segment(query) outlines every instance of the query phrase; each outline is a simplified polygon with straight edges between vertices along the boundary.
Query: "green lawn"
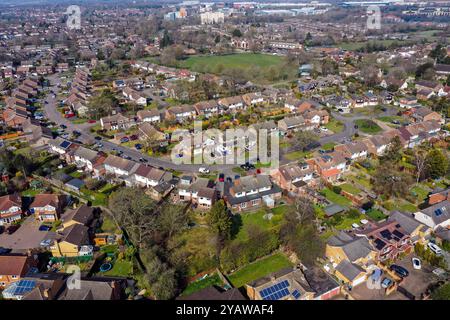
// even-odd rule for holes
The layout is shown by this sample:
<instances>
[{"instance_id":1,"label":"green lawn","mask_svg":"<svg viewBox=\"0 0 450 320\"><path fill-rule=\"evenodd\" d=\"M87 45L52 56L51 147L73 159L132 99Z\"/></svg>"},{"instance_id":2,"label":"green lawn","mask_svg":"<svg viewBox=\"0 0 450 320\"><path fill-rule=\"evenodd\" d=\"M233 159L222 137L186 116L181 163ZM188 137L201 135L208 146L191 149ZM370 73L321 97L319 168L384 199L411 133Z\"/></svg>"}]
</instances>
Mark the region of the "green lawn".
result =
<instances>
[{"instance_id":1,"label":"green lawn","mask_svg":"<svg viewBox=\"0 0 450 320\"><path fill-rule=\"evenodd\" d=\"M389 123L392 123L392 121L396 120L400 122L402 122L404 120L403 117L399 116L380 116L382 117L378 117L378 120Z\"/></svg>"},{"instance_id":2,"label":"green lawn","mask_svg":"<svg viewBox=\"0 0 450 320\"><path fill-rule=\"evenodd\" d=\"M119 229L117 225L113 219L107 214L103 214L103 223L101 227L102 231L105 232L114 233L118 231Z\"/></svg>"},{"instance_id":3,"label":"green lawn","mask_svg":"<svg viewBox=\"0 0 450 320\"><path fill-rule=\"evenodd\" d=\"M344 125L340 121L333 119L332 119L323 127L325 127L330 130L334 132L334 133L338 133L342 131L344 127Z\"/></svg>"},{"instance_id":4,"label":"green lawn","mask_svg":"<svg viewBox=\"0 0 450 320\"><path fill-rule=\"evenodd\" d=\"M44 190L39 188L35 190L30 188L21 192L21 195L25 197L33 197L38 194L44 193Z\"/></svg>"},{"instance_id":5,"label":"green lawn","mask_svg":"<svg viewBox=\"0 0 450 320\"><path fill-rule=\"evenodd\" d=\"M376 134L382 131L382 130L374 121L366 119L357 119L359 120L355 120L355 124L358 125L358 128L361 132L369 134Z\"/></svg>"},{"instance_id":6,"label":"green lawn","mask_svg":"<svg viewBox=\"0 0 450 320\"><path fill-rule=\"evenodd\" d=\"M429 193L429 191L424 188L419 186L414 186L416 187L411 188L411 193L417 197L417 203L421 203L424 202L427 197Z\"/></svg>"},{"instance_id":7,"label":"green lawn","mask_svg":"<svg viewBox=\"0 0 450 320\"><path fill-rule=\"evenodd\" d=\"M283 205L269 210L265 209L261 209L257 211L253 212L248 212L240 214L239 218L241 219L242 225L236 235L236 239L246 241L247 235L246 229L245 227L252 224L257 225L265 230L272 230L278 227L282 221L284 214L291 208L287 205ZM269 213L274 214L270 220L264 218L264 216Z\"/></svg>"},{"instance_id":8,"label":"green lawn","mask_svg":"<svg viewBox=\"0 0 450 320\"><path fill-rule=\"evenodd\" d=\"M307 157L310 153L309 152L297 151L293 151L295 152L288 153L283 156L286 158L286 159L291 161L303 159Z\"/></svg>"},{"instance_id":9,"label":"green lawn","mask_svg":"<svg viewBox=\"0 0 450 320\"><path fill-rule=\"evenodd\" d=\"M181 295L189 295L193 293L208 287L215 286L213 285L217 286L222 287L224 284L217 273L214 273L216 274L207 277L207 278L189 283L185 290L183 291Z\"/></svg>"},{"instance_id":10,"label":"green lawn","mask_svg":"<svg viewBox=\"0 0 450 320\"><path fill-rule=\"evenodd\" d=\"M133 266L132 262L125 260L118 260L113 263L113 268L110 270L106 272L102 272L99 274L106 276L116 276L127 277L133 274Z\"/></svg>"},{"instance_id":11,"label":"green lawn","mask_svg":"<svg viewBox=\"0 0 450 320\"><path fill-rule=\"evenodd\" d=\"M340 184L341 189L351 194L356 195L360 194L361 192L361 190L360 190L351 184L350 183L346 183L341 185Z\"/></svg>"},{"instance_id":12,"label":"green lawn","mask_svg":"<svg viewBox=\"0 0 450 320\"><path fill-rule=\"evenodd\" d=\"M328 151L328 150L332 150L336 144L333 142L328 142L330 143L323 144L321 147L321 149Z\"/></svg>"},{"instance_id":13,"label":"green lawn","mask_svg":"<svg viewBox=\"0 0 450 320\"><path fill-rule=\"evenodd\" d=\"M285 268L293 266L286 256L280 253L277 253L270 256L257 261L246 266L234 273L228 276L228 278L234 287L238 288L246 284L265 276L269 274L280 270Z\"/></svg>"},{"instance_id":14,"label":"green lawn","mask_svg":"<svg viewBox=\"0 0 450 320\"><path fill-rule=\"evenodd\" d=\"M349 180L355 183L357 183L364 187L368 189L372 189L371 188L370 180L368 178L361 176L363 175L360 175L356 176L352 176L348 177Z\"/></svg>"},{"instance_id":15,"label":"green lawn","mask_svg":"<svg viewBox=\"0 0 450 320\"><path fill-rule=\"evenodd\" d=\"M106 205L108 196L106 194L93 191L89 190L84 187L82 187L80 191L81 191L82 196L87 200L91 201L93 206L104 205Z\"/></svg>"},{"instance_id":16,"label":"green lawn","mask_svg":"<svg viewBox=\"0 0 450 320\"><path fill-rule=\"evenodd\" d=\"M326 188L321 191L321 192L328 200L336 204L343 206L349 206L351 205L351 201L343 196L338 194L337 194L328 188Z\"/></svg>"},{"instance_id":17,"label":"green lawn","mask_svg":"<svg viewBox=\"0 0 450 320\"><path fill-rule=\"evenodd\" d=\"M395 199L397 200L390 200L383 203L383 207L387 209L388 210L397 210L399 211L412 213L417 212L418 208L413 204L405 200L399 199Z\"/></svg>"},{"instance_id":18,"label":"green lawn","mask_svg":"<svg viewBox=\"0 0 450 320\"><path fill-rule=\"evenodd\" d=\"M368 216L373 220L378 221L382 220L388 217L385 214L379 210L375 209L372 209L366 212L367 217Z\"/></svg>"},{"instance_id":19,"label":"green lawn","mask_svg":"<svg viewBox=\"0 0 450 320\"><path fill-rule=\"evenodd\" d=\"M278 56L264 54L243 53L235 54L220 56L193 56L181 62L180 67L199 72L221 73L221 68L224 70L233 68L236 69L244 69L257 67L265 69L274 66L280 66L283 62L283 58Z\"/></svg>"}]
</instances>

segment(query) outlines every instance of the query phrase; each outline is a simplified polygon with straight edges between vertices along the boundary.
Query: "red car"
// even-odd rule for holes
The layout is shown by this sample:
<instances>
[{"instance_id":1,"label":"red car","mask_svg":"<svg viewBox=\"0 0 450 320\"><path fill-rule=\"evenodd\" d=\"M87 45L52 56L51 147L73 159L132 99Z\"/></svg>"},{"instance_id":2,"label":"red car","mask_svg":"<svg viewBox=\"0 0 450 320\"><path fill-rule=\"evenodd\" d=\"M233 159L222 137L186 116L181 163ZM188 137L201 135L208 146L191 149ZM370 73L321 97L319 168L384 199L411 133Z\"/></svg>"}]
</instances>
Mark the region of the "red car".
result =
<instances>
[{"instance_id":1,"label":"red car","mask_svg":"<svg viewBox=\"0 0 450 320\"><path fill-rule=\"evenodd\" d=\"M88 123L93 124L91 123L96 123L96 120L88 120Z\"/></svg>"},{"instance_id":2,"label":"red car","mask_svg":"<svg viewBox=\"0 0 450 320\"><path fill-rule=\"evenodd\" d=\"M8 234L12 234L17 231L20 227L20 225L12 225L8 227L6 231L7 231Z\"/></svg>"},{"instance_id":3,"label":"red car","mask_svg":"<svg viewBox=\"0 0 450 320\"><path fill-rule=\"evenodd\" d=\"M224 182L225 176L223 173L220 173L219 176L219 182Z\"/></svg>"}]
</instances>

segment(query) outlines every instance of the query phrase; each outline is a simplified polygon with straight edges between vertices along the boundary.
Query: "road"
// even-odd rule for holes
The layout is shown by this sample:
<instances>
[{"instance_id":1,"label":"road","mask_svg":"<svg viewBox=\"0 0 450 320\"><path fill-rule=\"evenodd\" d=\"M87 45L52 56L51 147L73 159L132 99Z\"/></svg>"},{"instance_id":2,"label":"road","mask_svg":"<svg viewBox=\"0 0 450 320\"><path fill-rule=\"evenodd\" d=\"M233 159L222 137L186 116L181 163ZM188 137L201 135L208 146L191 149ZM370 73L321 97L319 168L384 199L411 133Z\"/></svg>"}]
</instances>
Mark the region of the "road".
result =
<instances>
[{"instance_id":1,"label":"road","mask_svg":"<svg viewBox=\"0 0 450 320\"><path fill-rule=\"evenodd\" d=\"M169 169L189 173L196 173L200 167L206 166L212 171L222 172L229 176L233 176L232 168L236 165L216 164L217 165L184 164L175 164L169 159L152 157L144 154L137 150L104 140L101 142L103 146L101 150L106 152L115 150L123 153L123 156L127 156L136 162L141 158L147 159L149 165L159 168ZM66 130L70 133L76 130L82 134L76 139L86 144L91 144L95 142L94 135L89 129L94 125L89 123L75 124L71 121L63 116L57 109L58 102L49 91L49 93L46 98L47 104L44 104L44 110L47 117L50 121L54 122L58 125L62 125L68 126ZM365 119L369 117L365 116L351 116L353 117L344 116L338 113L332 112L333 117L344 124L344 131L322 138L318 141L322 144L330 142L341 143L346 139L350 138L358 131L354 127L354 121L358 119ZM57 87L61 82L59 76L56 74L49 76L51 90L57 95L60 89ZM396 110L390 108L386 111L378 116L387 116L395 114ZM282 164L287 162L283 159ZM288 150L291 152L296 150Z\"/></svg>"}]
</instances>

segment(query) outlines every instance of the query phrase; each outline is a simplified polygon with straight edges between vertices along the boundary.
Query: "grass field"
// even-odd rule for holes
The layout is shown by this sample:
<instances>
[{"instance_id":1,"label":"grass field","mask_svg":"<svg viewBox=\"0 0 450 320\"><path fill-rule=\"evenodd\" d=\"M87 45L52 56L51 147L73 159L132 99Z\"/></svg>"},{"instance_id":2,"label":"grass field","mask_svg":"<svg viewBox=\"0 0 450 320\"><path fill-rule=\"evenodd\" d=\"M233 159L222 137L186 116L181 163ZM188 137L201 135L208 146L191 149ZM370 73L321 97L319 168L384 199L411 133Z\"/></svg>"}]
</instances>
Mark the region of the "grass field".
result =
<instances>
[{"instance_id":1,"label":"grass field","mask_svg":"<svg viewBox=\"0 0 450 320\"><path fill-rule=\"evenodd\" d=\"M344 125L340 121L333 119L323 126L330 130L334 132L334 133L338 133L342 131L344 127Z\"/></svg>"},{"instance_id":2,"label":"grass field","mask_svg":"<svg viewBox=\"0 0 450 320\"><path fill-rule=\"evenodd\" d=\"M351 184L350 183L346 183L341 185L340 186L342 190L354 195L359 195L357 194L361 193L361 190L360 190Z\"/></svg>"},{"instance_id":3,"label":"grass field","mask_svg":"<svg viewBox=\"0 0 450 320\"><path fill-rule=\"evenodd\" d=\"M214 286L215 285L221 287L224 285L219 276L216 272L212 275L204 279L195 281L188 284L186 288L182 293L182 295L189 295L193 293L208 287Z\"/></svg>"},{"instance_id":4,"label":"grass field","mask_svg":"<svg viewBox=\"0 0 450 320\"><path fill-rule=\"evenodd\" d=\"M430 192L423 187L419 186L414 186L416 187L411 188L411 193L417 197L417 203L422 203L427 197L429 193Z\"/></svg>"},{"instance_id":5,"label":"grass field","mask_svg":"<svg viewBox=\"0 0 450 320\"><path fill-rule=\"evenodd\" d=\"M379 221L384 219L388 217L385 214L379 210L373 209L372 209L366 212L367 217L368 216L372 219L376 221Z\"/></svg>"},{"instance_id":6,"label":"grass field","mask_svg":"<svg viewBox=\"0 0 450 320\"><path fill-rule=\"evenodd\" d=\"M234 287L238 288L250 282L265 276L269 274L280 270L285 268L293 266L286 256L280 253L277 253L270 256L257 261L248 265L234 273L229 276L228 278Z\"/></svg>"},{"instance_id":7,"label":"grass field","mask_svg":"<svg viewBox=\"0 0 450 320\"><path fill-rule=\"evenodd\" d=\"M133 272L133 266L132 262L124 260L119 260L113 263L113 268L110 270L106 272L102 273L100 273L100 275L107 276L115 276L126 277L130 276Z\"/></svg>"},{"instance_id":8,"label":"grass field","mask_svg":"<svg viewBox=\"0 0 450 320\"><path fill-rule=\"evenodd\" d=\"M308 152L300 151L293 151L295 152L288 153L283 156L286 158L286 159L291 161L303 159L308 157L307 156L311 153Z\"/></svg>"},{"instance_id":9,"label":"grass field","mask_svg":"<svg viewBox=\"0 0 450 320\"><path fill-rule=\"evenodd\" d=\"M283 58L278 56L263 54L241 53L239 54L235 54L220 56L193 56L181 62L181 67L200 72L204 72L221 73L221 66L225 69L235 68L236 69L243 69L255 67L263 68L264 69L273 66L280 66L283 62Z\"/></svg>"},{"instance_id":10,"label":"grass field","mask_svg":"<svg viewBox=\"0 0 450 320\"><path fill-rule=\"evenodd\" d=\"M326 188L321 191L321 192L328 200L336 204L343 206L349 206L351 205L351 201L341 195L337 194L331 190L327 188Z\"/></svg>"}]
</instances>

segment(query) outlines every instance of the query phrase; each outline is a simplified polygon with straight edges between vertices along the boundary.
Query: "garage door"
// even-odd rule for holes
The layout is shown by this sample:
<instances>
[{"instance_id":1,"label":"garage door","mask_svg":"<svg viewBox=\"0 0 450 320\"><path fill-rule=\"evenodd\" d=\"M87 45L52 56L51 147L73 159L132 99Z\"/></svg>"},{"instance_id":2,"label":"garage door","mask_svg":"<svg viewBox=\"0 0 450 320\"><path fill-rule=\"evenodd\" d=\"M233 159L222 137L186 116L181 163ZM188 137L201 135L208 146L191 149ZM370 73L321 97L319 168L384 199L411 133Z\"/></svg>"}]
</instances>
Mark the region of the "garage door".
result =
<instances>
[{"instance_id":1,"label":"garage door","mask_svg":"<svg viewBox=\"0 0 450 320\"><path fill-rule=\"evenodd\" d=\"M365 275L363 276L361 276L357 278L352 282L352 286L355 287L360 284L364 282L365 282L366 278Z\"/></svg>"}]
</instances>

